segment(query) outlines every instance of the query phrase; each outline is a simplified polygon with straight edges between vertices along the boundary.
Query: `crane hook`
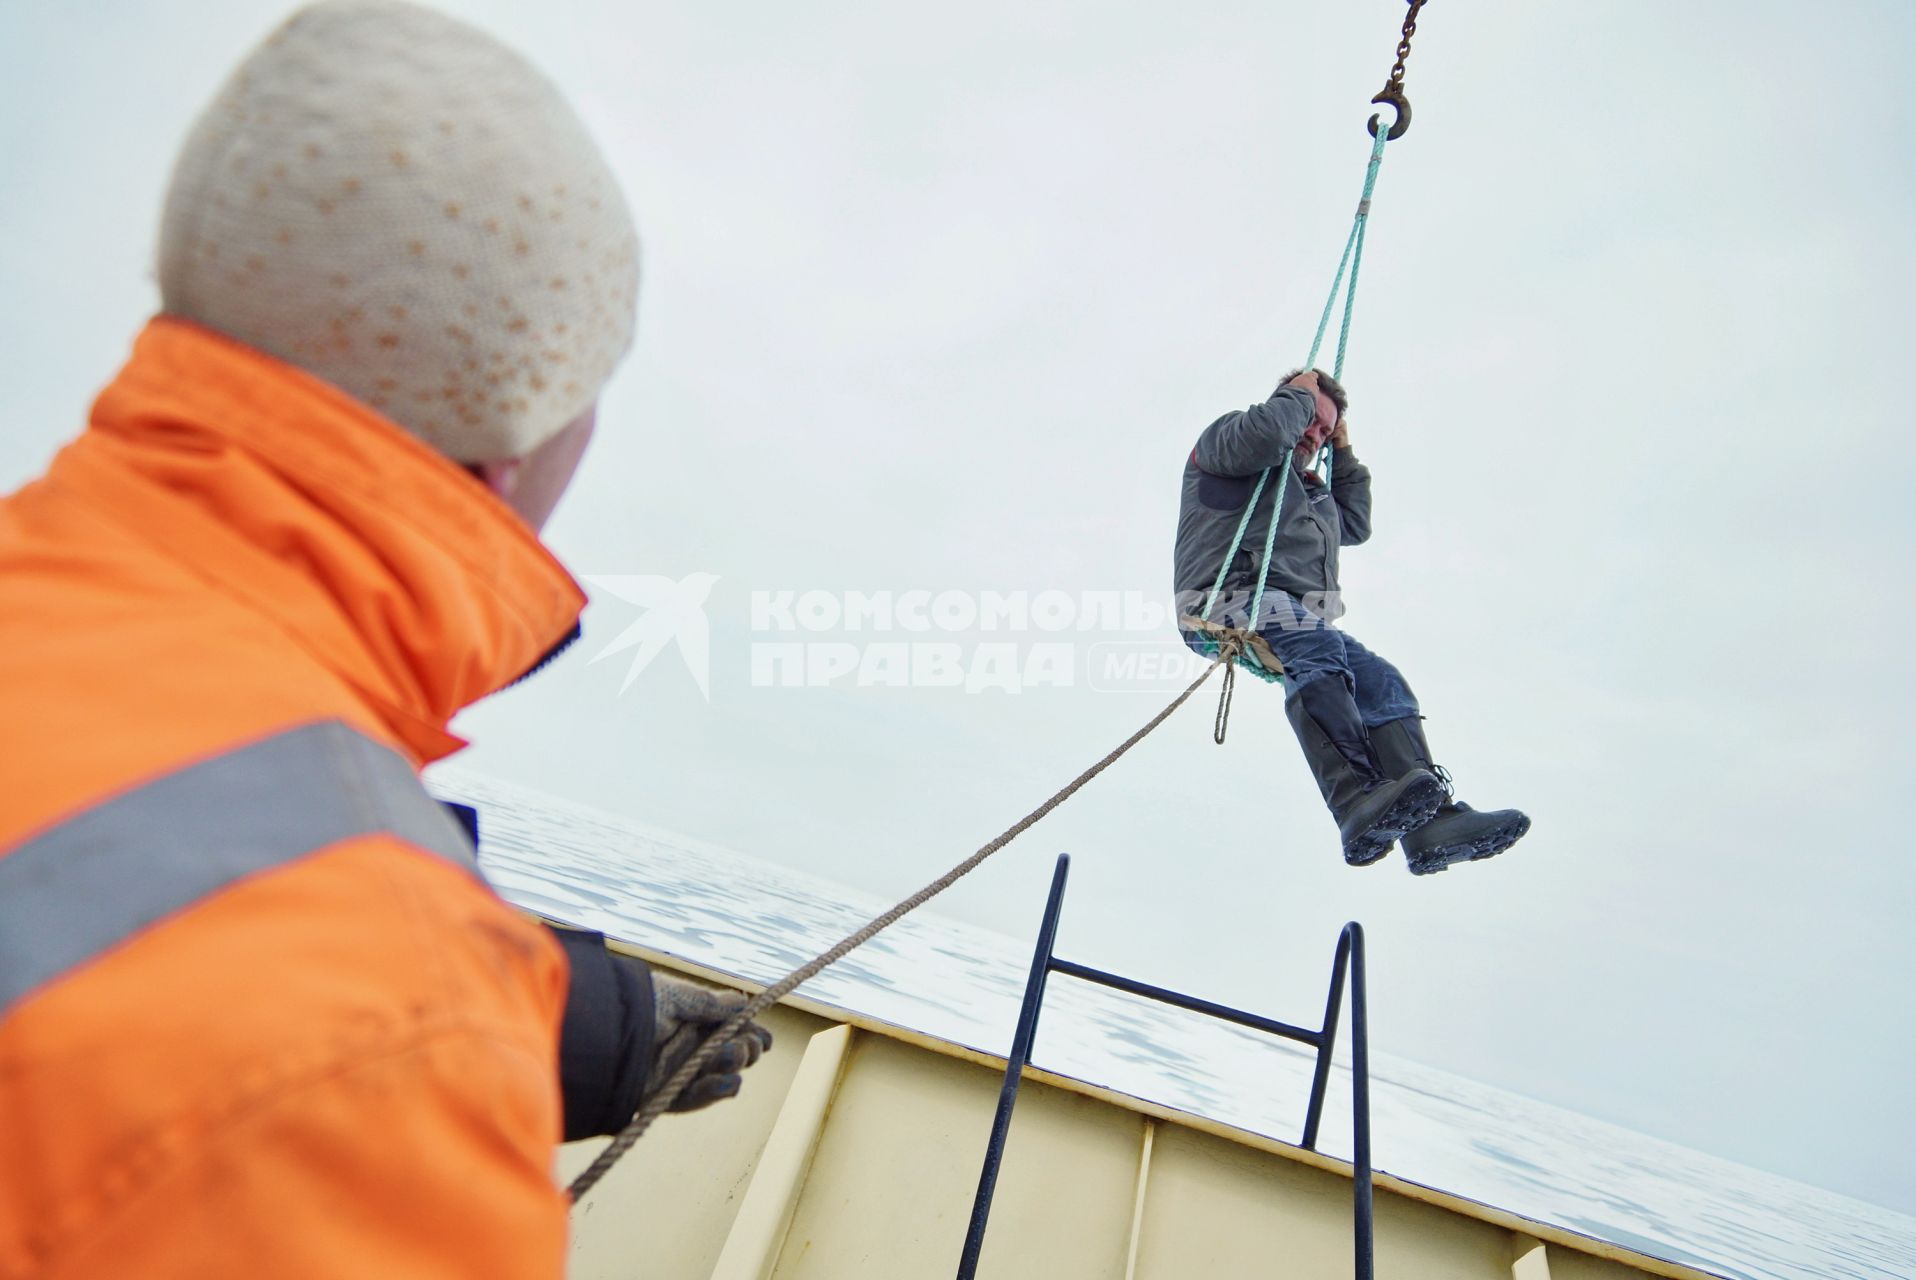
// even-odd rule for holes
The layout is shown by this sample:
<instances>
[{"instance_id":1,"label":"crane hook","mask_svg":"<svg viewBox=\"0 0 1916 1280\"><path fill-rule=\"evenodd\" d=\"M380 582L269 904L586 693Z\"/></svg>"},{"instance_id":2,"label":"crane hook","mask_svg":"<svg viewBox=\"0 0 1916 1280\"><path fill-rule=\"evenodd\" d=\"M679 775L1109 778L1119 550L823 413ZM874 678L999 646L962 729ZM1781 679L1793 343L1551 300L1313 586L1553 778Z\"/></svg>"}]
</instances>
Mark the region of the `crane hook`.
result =
<instances>
[{"instance_id":1,"label":"crane hook","mask_svg":"<svg viewBox=\"0 0 1916 1280\"><path fill-rule=\"evenodd\" d=\"M1411 120L1411 107L1399 84L1391 84L1372 99L1371 103L1392 106L1396 117L1387 132L1387 141L1396 141L1407 131ZM1380 114L1373 114L1368 121L1367 128L1372 137L1376 137L1379 128Z\"/></svg>"}]
</instances>

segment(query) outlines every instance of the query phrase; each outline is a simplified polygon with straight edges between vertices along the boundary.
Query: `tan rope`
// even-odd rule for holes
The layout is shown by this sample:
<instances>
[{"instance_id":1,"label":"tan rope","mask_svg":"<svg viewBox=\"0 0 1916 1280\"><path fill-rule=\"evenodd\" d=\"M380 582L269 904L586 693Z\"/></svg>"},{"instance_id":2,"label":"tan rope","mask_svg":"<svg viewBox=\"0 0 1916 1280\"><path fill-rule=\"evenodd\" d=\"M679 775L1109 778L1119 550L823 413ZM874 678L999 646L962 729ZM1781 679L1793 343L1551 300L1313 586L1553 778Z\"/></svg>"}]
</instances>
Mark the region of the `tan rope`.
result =
<instances>
[{"instance_id":1,"label":"tan rope","mask_svg":"<svg viewBox=\"0 0 1916 1280\"><path fill-rule=\"evenodd\" d=\"M1221 746L1225 741L1234 691L1236 672L1236 665L1234 661L1226 661L1221 686L1219 703L1214 719L1214 743Z\"/></svg>"},{"instance_id":2,"label":"tan rope","mask_svg":"<svg viewBox=\"0 0 1916 1280\"><path fill-rule=\"evenodd\" d=\"M711 1058L753 1017L916 908L938 895L1024 832L1115 762L1168 718L1223 664L1228 667L1236 655L1237 643L1227 642L1211 665L1163 709L1109 753L1005 831L942 876L760 992L704 1040L680 1068L644 1103L631 1122L570 1185L567 1192L575 1204L600 1180L702 1071Z\"/></svg>"}]
</instances>

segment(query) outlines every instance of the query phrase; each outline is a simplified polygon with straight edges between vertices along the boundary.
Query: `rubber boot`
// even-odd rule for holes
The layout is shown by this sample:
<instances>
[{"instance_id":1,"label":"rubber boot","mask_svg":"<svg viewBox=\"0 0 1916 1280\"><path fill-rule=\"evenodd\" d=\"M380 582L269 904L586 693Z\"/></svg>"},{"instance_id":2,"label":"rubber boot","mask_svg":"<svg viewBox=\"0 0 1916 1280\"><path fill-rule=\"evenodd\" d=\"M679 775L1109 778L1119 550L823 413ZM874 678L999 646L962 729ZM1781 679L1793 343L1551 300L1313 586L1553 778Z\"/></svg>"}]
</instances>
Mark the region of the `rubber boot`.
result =
<instances>
[{"instance_id":1,"label":"rubber boot","mask_svg":"<svg viewBox=\"0 0 1916 1280\"><path fill-rule=\"evenodd\" d=\"M1286 701L1286 711L1326 804L1337 823L1346 861L1353 866L1365 866L1383 857L1395 841L1429 820L1446 797L1444 786L1433 773L1418 768L1394 778L1385 775L1374 760L1364 727L1352 696L1340 678L1320 677L1298 687Z\"/></svg>"},{"instance_id":2,"label":"rubber boot","mask_svg":"<svg viewBox=\"0 0 1916 1280\"><path fill-rule=\"evenodd\" d=\"M1489 858L1508 849L1530 829L1530 818L1515 809L1480 812L1447 796L1433 819L1401 840L1411 873L1425 876L1445 869L1455 863ZM1382 724L1371 731L1371 740L1380 768L1388 775L1432 773L1444 780L1448 791L1448 773L1432 763L1420 716Z\"/></svg>"}]
</instances>

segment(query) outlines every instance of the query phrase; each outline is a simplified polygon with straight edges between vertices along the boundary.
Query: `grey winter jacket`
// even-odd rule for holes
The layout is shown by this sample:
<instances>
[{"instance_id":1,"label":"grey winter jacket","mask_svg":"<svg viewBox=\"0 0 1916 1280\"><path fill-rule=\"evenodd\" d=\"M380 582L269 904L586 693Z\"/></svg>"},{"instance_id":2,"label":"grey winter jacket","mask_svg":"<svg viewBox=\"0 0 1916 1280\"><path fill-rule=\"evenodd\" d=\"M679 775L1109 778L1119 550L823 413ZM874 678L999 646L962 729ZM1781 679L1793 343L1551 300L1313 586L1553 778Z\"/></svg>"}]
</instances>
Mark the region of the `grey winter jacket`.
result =
<instances>
[{"instance_id":1,"label":"grey winter jacket","mask_svg":"<svg viewBox=\"0 0 1916 1280\"><path fill-rule=\"evenodd\" d=\"M1310 611L1330 620L1340 616L1338 561L1340 545L1359 545L1370 536L1370 473L1349 448L1333 451L1330 486L1310 480L1294 461L1292 452L1313 420L1316 405L1308 389L1280 386L1266 402L1220 417L1202 432L1184 467L1182 499L1175 549L1175 583L1180 614L1199 615L1262 470L1277 464L1290 469L1266 587L1299 598ZM1282 472L1267 482L1228 572L1211 620L1243 625ZM1264 623L1270 622L1271 610L1267 602Z\"/></svg>"}]
</instances>

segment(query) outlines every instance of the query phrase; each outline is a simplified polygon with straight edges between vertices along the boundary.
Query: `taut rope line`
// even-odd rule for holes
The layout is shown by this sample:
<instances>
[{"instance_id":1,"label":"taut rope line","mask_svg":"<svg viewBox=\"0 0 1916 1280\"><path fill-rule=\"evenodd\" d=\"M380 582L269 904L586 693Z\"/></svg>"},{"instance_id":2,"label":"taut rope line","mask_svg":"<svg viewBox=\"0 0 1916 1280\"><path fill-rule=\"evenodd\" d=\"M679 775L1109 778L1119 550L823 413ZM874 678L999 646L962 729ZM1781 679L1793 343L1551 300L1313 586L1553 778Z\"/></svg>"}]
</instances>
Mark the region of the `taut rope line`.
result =
<instances>
[{"instance_id":1,"label":"taut rope line","mask_svg":"<svg viewBox=\"0 0 1916 1280\"><path fill-rule=\"evenodd\" d=\"M569 1186L568 1194L575 1204L612 1168L703 1069L714 1053L752 1018L916 908L947 889L1057 807L1140 742L1184 704L1221 664L1228 668L1236 656L1238 641L1227 640L1209 666L1167 705L1128 738L1029 813L942 876L752 997L740 1010L708 1036L656 1093L645 1099L632 1121ZM1220 709L1219 734L1229 704Z\"/></svg>"}]
</instances>

